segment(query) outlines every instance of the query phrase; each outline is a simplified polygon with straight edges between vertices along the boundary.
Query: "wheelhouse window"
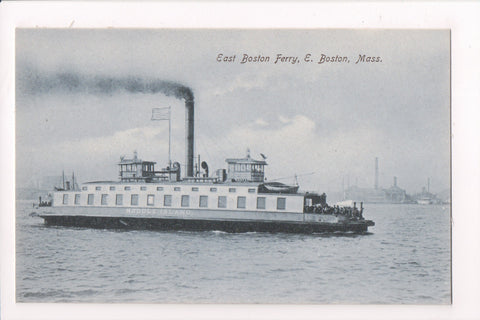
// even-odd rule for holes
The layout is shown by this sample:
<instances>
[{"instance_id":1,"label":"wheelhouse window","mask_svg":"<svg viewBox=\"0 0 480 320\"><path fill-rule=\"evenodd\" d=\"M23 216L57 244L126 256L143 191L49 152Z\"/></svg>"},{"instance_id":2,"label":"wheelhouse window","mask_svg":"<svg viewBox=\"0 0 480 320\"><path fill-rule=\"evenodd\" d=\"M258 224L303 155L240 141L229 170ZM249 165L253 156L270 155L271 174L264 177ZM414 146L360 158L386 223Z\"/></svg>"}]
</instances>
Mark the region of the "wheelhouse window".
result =
<instances>
[{"instance_id":1,"label":"wheelhouse window","mask_svg":"<svg viewBox=\"0 0 480 320\"><path fill-rule=\"evenodd\" d=\"M278 198L277 199L277 209L280 210L285 210L286 208L286 198L280 197Z\"/></svg>"},{"instance_id":2,"label":"wheelhouse window","mask_svg":"<svg viewBox=\"0 0 480 320\"><path fill-rule=\"evenodd\" d=\"M226 208L227 206L227 197L225 196L219 196L218 199L218 208Z\"/></svg>"},{"instance_id":3,"label":"wheelhouse window","mask_svg":"<svg viewBox=\"0 0 480 320\"><path fill-rule=\"evenodd\" d=\"M172 204L172 195L164 195L164 206L171 206Z\"/></svg>"},{"instance_id":4,"label":"wheelhouse window","mask_svg":"<svg viewBox=\"0 0 480 320\"><path fill-rule=\"evenodd\" d=\"M208 207L208 196L200 196L199 201L199 207Z\"/></svg>"},{"instance_id":5,"label":"wheelhouse window","mask_svg":"<svg viewBox=\"0 0 480 320\"><path fill-rule=\"evenodd\" d=\"M63 203L64 205L68 204L68 194L63 194Z\"/></svg>"},{"instance_id":6,"label":"wheelhouse window","mask_svg":"<svg viewBox=\"0 0 480 320\"><path fill-rule=\"evenodd\" d=\"M107 204L108 200L108 194L102 194L101 197L101 205L107 205L108 203Z\"/></svg>"},{"instance_id":7,"label":"wheelhouse window","mask_svg":"<svg viewBox=\"0 0 480 320\"><path fill-rule=\"evenodd\" d=\"M266 202L266 198L264 197L257 197L257 209L264 209L266 208L265 204Z\"/></svg>"},{"instance_id":8,"label":"wheelhouse window","mask_svg":"<svg viewBox=\"0 0 480 320\"><path fill-rule=\"evenodd\" d=\"M131 197L131 205L137 206L138 204L138 194L132 194Z\"/></svg>"},{"instance_id":9,"label":"wheelhouse window","mask_svg":"<svg viewBox=\"0 0 480 320\"><path fill-rule=\"evenodd\" d=\"M116 194L116 205L123 205L123 194Z\"/></svg>"},{"instance_id":10,"label":"wheelhouse window","mask_svg":"<svg viewBox=\"0 0 480 320\"><path fill-rule=\"evenodd\" d=\"M189 195L182 195L181 200L181 206L184 207L189 207Z\"/></svg>"},{"instance_id":11,"label":"wheelhouse window","mask_svg":"<svg viewBox=\"0 0 480 320\"><path fill-rule=\"evenodd\" d=\"M80 204L80 199L81 195L79 194L75 194L75 198L74 202L76 205Z\"/></svg>"},{"instance_id":12,"label":"wheelhouse window","mask_svg":"<svg viewBox=\"0 0 480 320\"><path fill-rule=\"evenodd\" d=\"M241 209L245 209L246 207L246 197L244 196L241 196L237 197L237 208Z\"/></svg>"},{"instance_id":13,"label":"wheelhouse window","mask_svg":"<svg viewBox=\"0 0 480 320\"><path fill-rule=\"evenodd\" d=\"M87 203L89 205L93 205L94 203L94 194L88 194Z\"/></svg>"},{"instance_id":14,"label":"wheelhouse window","mask_svg":"<svg viewBox=\"0 0 480 320\"><path fill-rule=\"evenodd\" d=\"M153 206L154 204L154 199L155 199L154 195L150 194L147 197L147 205L149 206Z\"/></svg>"}]
</instances>

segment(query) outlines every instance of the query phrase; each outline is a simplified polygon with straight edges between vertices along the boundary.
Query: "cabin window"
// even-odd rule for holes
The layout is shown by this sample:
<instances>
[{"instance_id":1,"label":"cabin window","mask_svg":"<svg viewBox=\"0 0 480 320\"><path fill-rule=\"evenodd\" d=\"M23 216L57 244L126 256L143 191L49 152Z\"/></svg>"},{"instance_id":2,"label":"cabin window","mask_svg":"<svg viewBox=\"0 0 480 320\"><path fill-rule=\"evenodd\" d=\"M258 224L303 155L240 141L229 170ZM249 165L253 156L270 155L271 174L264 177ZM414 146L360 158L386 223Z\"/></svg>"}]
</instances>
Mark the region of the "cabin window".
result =
<instances>
[{"instance_id":1,"label":"cabin window","mask_svg":"<svg viewBox=\"0 0 480 320\"><path fill-rule=\"evenodd\" d=\"M132 194L131 197L131 205L137 206L138 204L138 194Z\"/></svg>"},{"instance_id":2,"label":"cabin window","mask_svg":"<svg viewBox=\"0 0 480 320\"><path fill-rule=\"evenodd\" d=\"M172 204L172 196L170 195L164 195L164 206L171 206Z\"/></svg>"},{"instance_id":3,"label":"cabin window","mask_svg":"<svg viewBox=\"0 0 480 320\"><path fill-rule=\"evenodd\" d=\"M199 201L199 207L208 207L208 196L200 196Z\"/></svg>"},{"instance_id":4,"label":"cabin window","mask_svg":"<svg viewBox=\"0 0 480 320\"><path fill-rule=\"evenodd\" d=\"M68 194L63 194L63 203L64 205L68 204Z\"/></svg>"},{"instance_id":5,"label":"cabin window","mask_svg":"<svg viewBox=\"0 0 480 320\"><path fill-rule=\"evenodd\" d=\"M174 187L174 191L181 191L181 188L179 187Z\"/></svg>"},{"instance_id":6,"label":"cabin window","mask_svg":"<svg viewBox=\"0 0 480 320\"><path fill-rule=\"evenodd\" d=\"M211 192L216 192L217 190L218 189L213 187L211 188L210 189Z\"/></svg>"},{"instance_id":7,"label":"cabin window","mask_svg":"<svg viewBox=\"0 0 480 320\"><path fill-rule=\"evenodd\" d=\"M199 191L199 188L197 187L192 187L192 191Z\"/></svg>"},{"instance_id":8,"label":"cabin window","mask_svg":"<svg viewBox=\"0 0 480 320\"><path fill-rule=\"evenodd\" d=\"M240 196L238 197L237 198L237 208L244 209L246 208L246 197L244 196Z\"/></svg>"},{"instance_id":9,"label":"cabin window","mask_svg":"<svg viewBox=\"0 0 480 320\"><path fill-rule=\"evenodd\" d=\"M125 185L124 190L128 191L132 189L131 188L130 186L126 186Z\"/></svg>"},{"instance_id":10,"label":"cabin window","mask_svg":"<svg viewBox=\"0 0 480 320\"><path fill-rule=\"evenodd\" d=\"M107 205L108 198L108 194L102 194L101 197L101 205Z\"/></svg>"},{"instance_id":11,"label":"cabin window","mask_svg":"<svg viewBox=\"0 0 480 320\"><path fill-rule=\"evenodd\" d=\"M163 191L163 187L157 187L157 191Z\"/></svg>"},{"instance_id":12,"label":"cabin window","mask_svg":"<svg viewBox=\"0 0 480 320\"><path fill-rule=\"evenodd\" d=\"M277 209L280 210L285 210L286 208L286 198L280 197L278 198L277 199Z\"/></svg>"},{"instance_id":13,"label":"cabin window","mask_svg":"<svg viewBox=\"0 0 480 320\"><path fill-rule=\"evenodd\" d=\"M147 197L147 205L149 206L153 206L154 204L154 195L150 194Z\"/></svg>"},{"instance_id":14,"label":"cabin window","mask_svg":"<svg viewBox=\"0 0 480 320\"><path fill-rule=\"evenodd\" d=\"M181 206L184 207L189 207L189 195L182 195L181 200Z\"/></svg>"},{"instance_id":15,"label":"cabin window","mask_svg":"<svg viewBox=\"0 0 480 320\"><path fill-rule=\"evenodd\" d=\"M94 194L88 194L88 198L87 201L88 205L93 205L94 201Z\"/></svg>"},{"instance_id":16,"label":"cabin window","mask_svg":"<svg viewBox=\"0 0 480 320\"><path fill-rule=\"evenodd\" d=\"M147 189L147 187L145 186L143 186L139 189L142 191L146 191Z\"/></svg>"},{"instance_id":17,"label":"cabin window","mask_svg":"<svg viewBox=\"0 0 480 320\"><path fill-rule=\"evenodd\" d=\"M85 185L83 188L82 186L82 190L85 191L88 189Z\"/></svg>"},{"instance_id":18,"label":"cabin window","mask_svg":"<svg viewBox=\"0 0 480 320\"><path fill-rule=\"evenodd\" d=\"M219 196L218 199L218 208L226 208L227 206L227 200L226 196Z\"/></svg>"},{"instance_id":19,"label":"cabin window","mask_svg":"<svg viewBox=\"0 0 480 320\"><path fill-rule=\"evenodd\" d=\"M94 189L97 190L101 190L101 186L98 186Z\"/></svg>"},{"instance_id":20,"label":"cabin window","mask_svg":"<svg viewBox=\"0 0 480 320\"><path fill-rule=\"evenodd\" d=\"M76 205L80 204L80 196L82 195L78 194L75 194L75 198L74 202Z\"/></svg>"},{"instance_id":21,"label":"cabin window","mask_svg":"<svg viewBox=\"0 0 480 320\"><path fill-rule=\"evenodd\" d=\"M248 191L250 193L255 193L256 189L255 191L255 188L249 188Z\"/></svg>"},{"instance_id":22,"label":"cabin window","mask_svg":"<svg viewBox=\"0 0 480 320\"><path fill-rule=\"evenodd\" d=\"M123 194L116 194L116 205L123 205Z\"/></svg>"},{"instance_id":23,"label":"cabin window","mask_svg":"<svg viewBox=\"0 0 480 320\"><path fill-rule=\"evenodd\" d=\"M229 188L229 192L231 193L235 193L236 192L236 188Z\"/></svg>"},{"instance_id":24,"label":"cabin window","mask_svg":"<svg viewBox=\"0 0 480 320\"><path fill-rule=\"evenodd\" d=\"M266 198L264 197L257 197L257 209L265 209Z\"/></svg>"},{"instance_id":25,"label":"cabin window","mask_svg":"<svg viewBox=\"0 0 480 320\"><path fill-rule=\"evenodd\" d=\"M115 190L115 186L110 186L109 190L114 191Z\"/></svg>"}]
</instances>

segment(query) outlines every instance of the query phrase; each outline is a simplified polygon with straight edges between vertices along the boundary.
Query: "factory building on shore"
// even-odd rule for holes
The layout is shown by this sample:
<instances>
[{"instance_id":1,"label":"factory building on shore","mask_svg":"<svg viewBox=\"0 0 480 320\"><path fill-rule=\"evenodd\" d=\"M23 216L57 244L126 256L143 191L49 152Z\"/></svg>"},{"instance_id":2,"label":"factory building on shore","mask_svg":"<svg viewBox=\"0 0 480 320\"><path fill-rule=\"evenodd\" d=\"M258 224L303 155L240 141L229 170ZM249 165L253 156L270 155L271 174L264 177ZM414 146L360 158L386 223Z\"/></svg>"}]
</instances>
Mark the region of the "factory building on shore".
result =
<instances>
[{"instance_id":1,"label":"factory building on shore","mask_svg":"<svg viewBox=\"0 0 480 320\"><path fill-rule=\"evenodd\" d=\"M351 186L347 188L344 192L344 198L347 199L359 202L370 203L406 203L410 201L407 195L405 190L397 186L397 177L393 177L393 185L388 188L380 188L379 186L378 179L379 175L378 158L375 158L375 182L373 188L364 188L356 186Z\"/></svg>"}]
</instances>

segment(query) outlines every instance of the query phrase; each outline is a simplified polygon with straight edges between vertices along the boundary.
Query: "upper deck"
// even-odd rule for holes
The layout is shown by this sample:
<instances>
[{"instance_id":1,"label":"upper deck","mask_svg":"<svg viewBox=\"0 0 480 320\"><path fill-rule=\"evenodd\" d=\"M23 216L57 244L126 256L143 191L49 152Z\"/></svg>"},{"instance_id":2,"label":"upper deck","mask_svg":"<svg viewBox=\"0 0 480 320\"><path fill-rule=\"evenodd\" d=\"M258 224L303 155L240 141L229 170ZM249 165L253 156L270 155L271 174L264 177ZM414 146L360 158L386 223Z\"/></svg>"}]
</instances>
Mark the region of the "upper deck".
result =
<instances>
[{"instance_id":1,"label":"upper deck","mask_svg":"<svg viewBox=\"0 0 480 320\"><path fill-rule=\"evenodd\" d=\"M236 183L232 182L215 184L207 184L180 182L148 183L101 182L94 182L81 185L81 190L59 191L54 193L53 206L57 207L70 206L129 207L185 209L255 211L303 212L304 203L303 194L295 193L290 194L272 193L259 193L258 183Z\"/></svg>"}]
</instances>

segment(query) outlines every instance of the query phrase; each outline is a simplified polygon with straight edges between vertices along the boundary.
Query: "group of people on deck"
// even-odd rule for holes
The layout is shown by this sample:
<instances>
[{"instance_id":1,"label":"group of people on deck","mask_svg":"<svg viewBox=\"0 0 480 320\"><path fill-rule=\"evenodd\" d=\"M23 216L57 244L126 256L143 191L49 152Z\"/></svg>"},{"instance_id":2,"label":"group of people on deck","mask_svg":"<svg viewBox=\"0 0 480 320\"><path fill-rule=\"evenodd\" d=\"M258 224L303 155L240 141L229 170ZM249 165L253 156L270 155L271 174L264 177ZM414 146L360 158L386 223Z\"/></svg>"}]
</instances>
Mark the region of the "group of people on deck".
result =
<instances>
[{"instance_id":1,"label":"group of people on deck","mask_svg":"<svg viewBox=\"0 0 480 320\"><path fill-rule=\"evenodd\" d=\"M350 218L358 219L363 220L363 207L359 210L354 203L354 207L337 206L339 205L330 206L327 204L324 205L320 204L314 205L305 207L305 213L313 213L330 214L338 216L339 215L346 216Z\"/></svg>"}]
</instances>

